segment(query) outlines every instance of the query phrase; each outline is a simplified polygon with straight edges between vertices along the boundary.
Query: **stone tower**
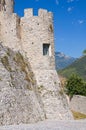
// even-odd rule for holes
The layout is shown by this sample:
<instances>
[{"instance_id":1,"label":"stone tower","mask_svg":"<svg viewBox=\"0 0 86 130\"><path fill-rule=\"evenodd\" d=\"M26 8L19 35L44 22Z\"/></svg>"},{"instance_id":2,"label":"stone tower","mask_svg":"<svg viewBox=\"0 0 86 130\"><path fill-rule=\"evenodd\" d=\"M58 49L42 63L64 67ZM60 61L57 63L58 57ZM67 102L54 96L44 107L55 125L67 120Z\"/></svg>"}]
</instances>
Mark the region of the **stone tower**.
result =
<instances>
[{"instance_id":1,"label":"stone tower","mask_svg":"<svg viewBox=\"0 0 86 130\"><path fill-rule=\"evenodd\" d=\"M22 47L28 58L28 60L30 63L36 78L37 83L39 92L40 95L44 106L44 110L46 114L46 118L51 119L71 119L72 117L68 109L67 103L65 99L66 99L64 95L63 96L60 94L61 90L60 82L58 76L58 75L55 69L55 64L54 45L54 34L53 21L53 17L52 13L47 11L48 10L40 9L39 8L38 15L39 16L34 16L33 13L33 9L25 9L24 12L24 17L21 18L20 27L21 25L21 39Z\"/></svg>"},{"instance_id":2,"label":"stone tower","mask_svg":"<svg viewBox=\"0 0 86 130\"><path fill-rule=\"evenodd\" d=\"M5 12L8 14L12 14L13 12L14 0L0 0L0 11Z\"/></svg>"},{"instance_id":3,"label":"stone tower","mask_svg":"<svg viewBox=\"0 0 86 130\"><path fill-rule=\"evenodd\" d=\"M20 25L19 27L20 22L19 24L20 19L16 13L13 13L14 9L14 0L0 0L0 41L2 41L4 45L16 50L19 46L19 40L20 42L19 36L19 32L17 31L21 31L19 29Z\"/></svg>"},{"instance_id":4,"label":"stone tower","mask_svg":"<svg viewBox=\"0 0 86 130\"><path fill-rule=\"evenodd\" d=\"M21 38L22 46L23 50L27 53L28 57L29 58L33 69L36 70L46 70L55 69L55 65L54 48L54 38L53 33L54 35L53 22L53 18L52 13L47 11L48 10L40 9L39 8L38 15L39 16L34 16L33 13L33 9L25 9L24 13L24 17L21 18L20 27L21 25Z\"/></svg>"},{"instance_id":5,"label":"stone tower","mask_svg":"<svg viewBox=\"0 0 86 130\"><path fill-rule=\"evenodd\" d=\"M45 114L46 112L46 118L51 119L56 119L54 118L61 119L72 119L71 112L70 114L69 108L67 105L66 99L64 95L62 97L61 92L60 82L58 76L58 75L55 69L55 64L54 45L54 37L53 18L52 13L47 11L48 10L40 9L39 8L38 15L39 16L34 16L33 13L33 9L25 9L24 12L24 17L19 18L17 14L13 13L14 0L0 0L0 42L1 40L4 46L8 46L9 48L23 52L24 56L26 55L29 63L30 63L36 79L39 93L41 97L43 103ZM1 2L5 1L4 2L4 3Z\"/></svg>"}]
</instances>

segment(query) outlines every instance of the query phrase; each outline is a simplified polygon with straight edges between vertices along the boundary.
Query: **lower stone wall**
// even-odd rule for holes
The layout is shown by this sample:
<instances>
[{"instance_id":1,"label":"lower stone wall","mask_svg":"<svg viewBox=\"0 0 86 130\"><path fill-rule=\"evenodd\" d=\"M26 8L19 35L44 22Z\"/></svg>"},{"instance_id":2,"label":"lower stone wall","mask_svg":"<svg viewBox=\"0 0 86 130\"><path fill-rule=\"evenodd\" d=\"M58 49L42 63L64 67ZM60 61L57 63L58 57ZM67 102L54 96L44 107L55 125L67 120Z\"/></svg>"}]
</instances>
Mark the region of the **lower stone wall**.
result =
<instances>
[{"instance_id":1,"label":"lower stone wall","mask_svg":"<svg viewBox=\"0 0 86 130\"><path fill-rule=\"evenodd\" d=\"M24 124L30 123L34 123L43 120L45 120L45 114L43 110L41 98L38 93L37 88L37 86L35 78L30 65L31 64L27 63L27 59L23 59L25 58L18 52L15 52L9 49L10 48L3 47L0 43L0 125L9 125L25 123Z\"/></svg>"},{"instance_id":2,"label":"lower stone wall","mask_svg":"<svg viewBox=\"0 0 86 130\"><path fill-rule=\"evenodd\" d=\"M77 95L73 96L73 97L69 103L70 104L70 108L75 111L78 112L85 114L86 114L86 97L78 95Z\"/></svg>"},{"instance_id":3,"label":"lower stone wall","mask_svg":"<svg viewBox=\"0 0 86 130\"><path fill-rule=\"evenodd\" d=\"M48 119L52 119L65 120L65 119L68 120L73 119L71 112L70 112L66 98L62 90L61 91L60 83L56 70L34 70L33 73L34 71L35 75L37 81L39 94L40 94L41 98L42 101L44 106L44 110L46 114L46 118Z\"/></svg>"}]
</instances>

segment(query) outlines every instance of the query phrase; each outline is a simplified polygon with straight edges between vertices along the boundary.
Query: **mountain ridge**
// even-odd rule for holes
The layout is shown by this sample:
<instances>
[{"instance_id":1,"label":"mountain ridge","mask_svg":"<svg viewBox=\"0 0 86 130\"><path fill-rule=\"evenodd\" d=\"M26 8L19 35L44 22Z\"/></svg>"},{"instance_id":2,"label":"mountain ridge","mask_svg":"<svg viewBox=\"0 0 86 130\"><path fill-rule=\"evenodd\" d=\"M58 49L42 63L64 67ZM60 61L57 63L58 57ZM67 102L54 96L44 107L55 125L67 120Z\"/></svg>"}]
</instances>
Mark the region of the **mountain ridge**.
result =
<instances>
[{"instance_id":1,"label":"mountain ridge","mask_svg":"<svg viewBox=\"0 0 86 130\"><path fill-rule=\"evenodd\" d=\"M83 56L79 58L70 65L67 67L57 72L63 76L68 78L71 74L75 73L81 77L85 80L86 80L86 55Z\"/></svg>"},{"instance_id":2,"label":"mountain ridge","mask_svg":"<svg viewBox=\"0 0 86 130\"><path fill-rule=\"evenodd\" d=\"M73 63L76 59L76 58L69 56L66 55L62 52L55 52L55 60L56 66L56 70L60 70L63 69Z\"/></svg>"}]
</instances>

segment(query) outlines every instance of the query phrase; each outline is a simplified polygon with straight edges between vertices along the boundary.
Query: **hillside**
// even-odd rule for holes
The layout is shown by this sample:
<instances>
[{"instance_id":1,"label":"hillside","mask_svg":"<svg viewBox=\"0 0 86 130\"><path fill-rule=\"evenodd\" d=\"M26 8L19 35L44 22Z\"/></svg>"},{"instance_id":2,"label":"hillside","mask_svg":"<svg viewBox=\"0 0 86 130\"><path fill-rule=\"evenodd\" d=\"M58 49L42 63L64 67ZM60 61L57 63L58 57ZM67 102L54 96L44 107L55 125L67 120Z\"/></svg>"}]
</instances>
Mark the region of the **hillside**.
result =
<instances>
[{"instance_id":1,"label":"hillside","mask_svg":"<svg viewBox=\"0 0 86 130\"><path fill-rule=\"evenodd\" d=\"M64 69L58 71L58 73L62 75L63 76L68 78L71 74L75 73L82 77L85 81L86 79L86 56L82 56L84 57L81 57L78 59L73 63Z\"/></svg>"},{"instance_id":2,"label":"hillside","mask_svg":"<svg viewBox=\"0 0 86 130\"><path fill-rule=\"evenodd\" d=\"M61 52L57 52L55 53L55 57L56 69L58 70L63 69L68 66L76 60L77 59L69 56L68 56Z\"/></svg>"}]
</instances>

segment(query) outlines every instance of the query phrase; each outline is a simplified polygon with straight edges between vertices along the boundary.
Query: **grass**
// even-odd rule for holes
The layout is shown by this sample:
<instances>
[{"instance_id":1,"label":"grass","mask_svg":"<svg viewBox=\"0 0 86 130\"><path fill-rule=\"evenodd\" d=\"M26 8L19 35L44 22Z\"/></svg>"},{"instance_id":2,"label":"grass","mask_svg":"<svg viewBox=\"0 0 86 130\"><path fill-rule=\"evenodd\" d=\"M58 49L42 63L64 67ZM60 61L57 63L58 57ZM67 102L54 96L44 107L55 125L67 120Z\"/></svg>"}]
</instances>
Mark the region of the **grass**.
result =
<instances>
[{"instance_id":1,"label":"grass","mask_svg":"<svg viewBox=\"0 0 86 130\"><path fill-rule=\"evenodd\" d=\"M49 29L52 33L53 32L53 28L52 24L50 24Z\"/></svg>"},{"instance_id":2,"label":"grass","mask_svg":"<svg viewBox=\"0 0 86 130\"><path fill-rule=\"evenodd\" d=\"M0 76L0 81L2 81L2 78Z\"/></svg>"},{"instance_id":3,"label":"grass","mask_svg":"<svg viewBox=\"0 0 86 130\"><path fill-rule=\"evenodd\" d=\"M7 50L7 55L10 56L11 56L9 47Z\"/></svg>"},{"instance_id":4,"label":"grass","mask_svg":"<svg viewBox=\"0 0 86 130\"><path fill-rule=\"evenodd\" d=\"M78 112L71 110L74 118L76 120L82 119L86 119L86 115L79 112Z\"/></svg>"},{"instance_id":5,"label":"grass","mask_svg":"<svg viewBox=\"0 0 86 130\"><path fill-rule=\"evenodd\" d=\"M45 87L42 85L37 87L39 88L38 89L38 90L40 94L43 89Z\"/></svg>"},{"instance_id":6,"label":"grass","mask_svg":"<svg viewBox=\"0 0 86 130\"><path fill-rule=\"evenodd\" d=\"M21 69L21 71L23 71L26 75L25 80L27 80L27 81L32 83L34 85L35 84L35 80L33 79L33 75L34 76L32 71L28 71L29 67L28 69L28 63L26 62L21 54L22 53L17 52L19 53L15 53L17 54L15 55L14 60ZM28 88L30 88L31 89L29 85Z\"/></svg>"},{"instance_id":7,"label":"grass","mask_svg":"<svg viewBox=\"0 0 86 130\"><path fill-rule=\"evenodd\" d=\"M7 56L3 56L5 57L1 58L1 61L4 66L7 70L11 72L12 70L11 69L11 65L10 67L9 61Z\"/></svg>"},{"instance_id":8,"label":"grass","mask_svg":"<svg viewBox=\"0 0 86 130\"><path fill-rule=\"evenodd\" d=\"M59 93L61 96L64 95L64 90L62 88L59 92Z\"/></svg>"}]
</instances>

